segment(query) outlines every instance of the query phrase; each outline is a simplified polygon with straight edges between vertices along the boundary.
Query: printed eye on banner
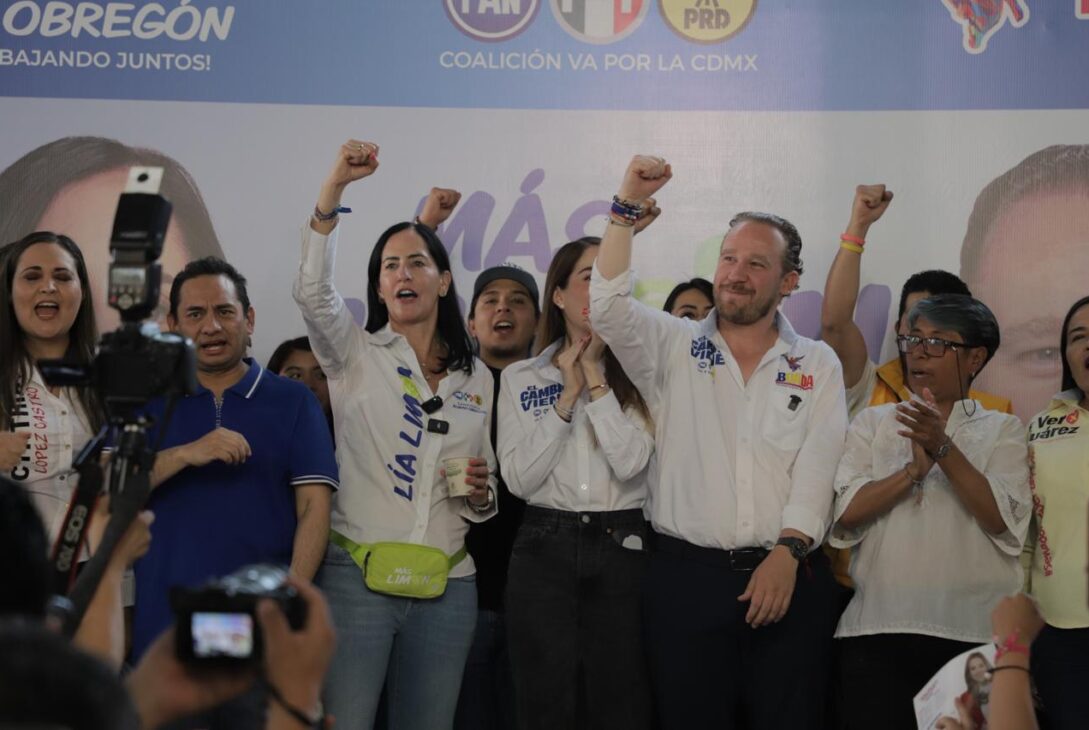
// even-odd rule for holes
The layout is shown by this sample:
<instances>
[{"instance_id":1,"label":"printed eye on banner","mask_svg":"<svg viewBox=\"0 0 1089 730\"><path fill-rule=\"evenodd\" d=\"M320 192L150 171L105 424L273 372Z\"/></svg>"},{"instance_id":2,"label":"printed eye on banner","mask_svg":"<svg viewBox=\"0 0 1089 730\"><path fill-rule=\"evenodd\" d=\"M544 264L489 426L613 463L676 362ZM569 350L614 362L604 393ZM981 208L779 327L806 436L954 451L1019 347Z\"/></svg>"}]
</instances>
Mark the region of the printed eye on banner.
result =
<instances>
[{"instance_id":1,"label":"printed eye on banner","mask_svg":"<svg viewBox=\"0 0 1089 730\"><path fill-rule=\"evenodd\" d=\"M597 44L610 44L625 38L631 34L642 24L652 0L550 0L552 11L559 25L570 35L581 41Z\"/></svg>"},{"instance_id":2,"label":"printed eye on banner","mask_svg":"<svg viewBox=\"0 0 1089 730\"><path fill-rule=\"evenodd\" d=\"M741 31L754 16L758 0L658 0L660 12L667 26L683 39L704 44L715 44L726 40Z\"/></svg>"},{"instance_id":3,"label":"printed eye on banner","mask_svg":"<svg viewBox=\"0 0 1089 730\"><path fill-rule=\"evenodd\" d=\"M510 39L522 33L533 21L543 0L444 0L444 6L447 16L458 30L474 40L489 42L496 42Z\"/></svg>"},{"instance_id":4,"label":"printed eye on banner","mask_svg":"<svg viewBox=\"0 0 1089 730\"><path fill-rule=\"evenodd\" d=\"M963 45L967 52L977 54L986 50L989 39L1008 20L1013 27L1018 28L1024 25L1029 19L1029 8L1026 0L942 0L954 20L964 28Z\"/></svg>"}]
</instances>

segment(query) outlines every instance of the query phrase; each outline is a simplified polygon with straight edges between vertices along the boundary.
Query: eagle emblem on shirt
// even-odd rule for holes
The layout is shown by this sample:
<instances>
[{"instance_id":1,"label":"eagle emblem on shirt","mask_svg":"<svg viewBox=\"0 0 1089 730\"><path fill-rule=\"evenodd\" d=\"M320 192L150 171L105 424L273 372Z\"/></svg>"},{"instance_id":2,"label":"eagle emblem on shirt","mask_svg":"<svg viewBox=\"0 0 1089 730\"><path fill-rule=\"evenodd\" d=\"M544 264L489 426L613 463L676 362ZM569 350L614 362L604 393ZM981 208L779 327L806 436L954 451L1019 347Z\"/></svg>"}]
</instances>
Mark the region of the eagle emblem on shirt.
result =
<instances>
[{"instance_id":1,"label":"eagle emblem on shirt","mask_svg":"<svg viewBox=\"0 0 1089 730\"><path fill-rule=\"evenodd\" d=\"M800 355L796 357L791 357L784 354L782 356L785 361L792 372L796 372L801 366L801 362L804 358L804 355Z\"/></svg>"}]
</instances>

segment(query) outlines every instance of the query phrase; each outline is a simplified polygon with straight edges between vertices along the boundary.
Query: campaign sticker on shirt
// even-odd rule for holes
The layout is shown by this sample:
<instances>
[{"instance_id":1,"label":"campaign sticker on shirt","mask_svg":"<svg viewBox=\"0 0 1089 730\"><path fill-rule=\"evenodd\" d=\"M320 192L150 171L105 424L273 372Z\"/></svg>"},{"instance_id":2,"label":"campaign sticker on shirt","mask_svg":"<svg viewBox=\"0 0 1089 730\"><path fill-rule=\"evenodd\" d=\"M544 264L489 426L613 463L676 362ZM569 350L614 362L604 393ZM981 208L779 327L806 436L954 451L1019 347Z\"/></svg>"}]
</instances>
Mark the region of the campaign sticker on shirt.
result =
<instances>
[{"instance_id":1,"label":"campaign sticker on shirt","mask_svg":"<svg viewBox=\"0 0 1089 730\"><path fill-rule=\"evenodd\" d=\"M554 383L538 387L535 383L530 385L519 394L519 403L524 412L531 412L537 421L549 410L558 398L563 386L559 383Z\"/></svg>"},{"instance_id":2,"label":"campaign sticker on shirt","mask_svg":"<svg viewBox=\"0 0 1089 730\"><path fill-rule=\"evenodd\" d=\"M692 341L690 351L691 357L697 362L697 371L707 373L713 373L714 366L719 365L725 365L725 359L718 347L706 336L702 336Z\"/></svg>"},{"instance_id":3,"label":"campaign sticker on shirt","mask_svg":"<svg viewBox=\"0 0 1089 730\"><path fill-rule=\"evenodd\" d=\"M1049 440L1057 440L1072 437L1080 431L1079 418L1079 412L1075 410L1064 416L1052 416L1044 415L1036 417L1030 424L1029 442Z\"/></svg>"},{"instance_id":4,"label":"campaign sticker on shirt","mask_svg":"<svg viewBox=\"0 0 1089 730\"><path fill-rule=\"evenodd\" d=\"M466 410L480 414L485 414L484 401L482 395L461 391L455 391L451 397L453 409Z\"/></svg>"},{"instance_id":5,"label":"campaign sticker on shirt","mask_svg":"<svg viewBox=\"0 0 1089 730\"><path fill-rule=\"evenodd\" d=\"M802 390L812 390L814 386L814 376L800 371L801 367L801 361L805 355L793 357L784 354L780 357L787 363L788 371L780 370L777 374L775 385L785 386Z\"/></svg>"}]
</instances>

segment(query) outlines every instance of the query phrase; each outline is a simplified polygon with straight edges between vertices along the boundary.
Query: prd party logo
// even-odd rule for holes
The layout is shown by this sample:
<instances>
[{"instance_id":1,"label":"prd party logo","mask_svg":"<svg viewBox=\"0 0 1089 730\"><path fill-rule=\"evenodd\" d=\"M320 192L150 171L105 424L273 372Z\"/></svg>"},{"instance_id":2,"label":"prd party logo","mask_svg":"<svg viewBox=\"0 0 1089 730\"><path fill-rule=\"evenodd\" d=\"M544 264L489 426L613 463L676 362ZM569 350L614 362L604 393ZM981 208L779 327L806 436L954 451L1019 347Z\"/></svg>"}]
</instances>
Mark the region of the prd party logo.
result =
<instances>
[{"instance_id":1,"label":"prd party logo","mask_svg":"<svg viewBox=\"0 0 1089 730\"><path fill-rule=\"evenodd\" d=\"M551 8L558 23L569 34L582 41L598 44L606 44L618 41L633 33L642 23L652 0L551 0Z\"/></svg>"},{"instance_id":2,"label":"prd party logo","mask_svg":"<svg viewBox=\"0 0 1089 730\"><path fill-rule=\"evenodd\" d=\"M753 16L758 0L659 0L659 8L662 16L666 23L673 31L686 40L707 44L719 43L740 32Z\"/></svg>"},{"instance_id":3,"label":"prd party logo","mask_svg":"<svg viewBox=\"0 0 1089 730\"><path fill-rule=\"evenodd\" d=\"M494 42L510 39L521 33L531 24L539 9L541 0L444 0L444 7L447 15L453 24L464 34L476 40Z\"/></svg>"},{"instance_id":4,"label":"prd party logo","mask_svg":"<svg viewBox=\"0 0 1089 730\"><path fill-rule=\"evenodd\" d=\"M970 53L977 54L985 51L990 37L1008 20L1013 27L1022 27L1029 18L1029 10L1026 0L942 0L955 21L964 27L963 47Z\"/></svg>"}]
</instances>

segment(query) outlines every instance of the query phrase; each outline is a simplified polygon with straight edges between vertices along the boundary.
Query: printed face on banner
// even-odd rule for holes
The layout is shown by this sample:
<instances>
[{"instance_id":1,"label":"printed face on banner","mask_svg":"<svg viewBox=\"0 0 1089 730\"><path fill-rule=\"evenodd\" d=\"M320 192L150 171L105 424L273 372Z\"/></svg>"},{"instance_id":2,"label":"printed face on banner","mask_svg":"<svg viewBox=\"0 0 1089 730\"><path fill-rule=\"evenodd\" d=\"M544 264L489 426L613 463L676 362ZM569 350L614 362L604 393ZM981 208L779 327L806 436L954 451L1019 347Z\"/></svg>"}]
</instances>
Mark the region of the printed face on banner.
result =
<instances>
[{"instance_id":1,"label":"printed face on banner","mask_svg":"<svg viewBox=\"0 0 1089 730\"><path fill-rule=\"evenodd\" d=\"M1004 210L991 224L967 283L974 295L991 308L1001 326L1001 346L992 361L984 368L973 387L1012 399L1017 416L1025 421L1045 407L1058 390L1061 381L1060 328L1069 306L1089 292L1089 283L1084 272L1089 271L1089 188L1062 192L1047 192L1026 196Z\"/></svg>"},{"instance_id":2,"label":"printed face on banner","mask_svg":"<svg viewBox=\"0 0 1089 730\"><path fill-rule=\"evenodd\" d=\"M95 313L99 333L114 330L120 322L119 314L105 303L110 258L109 245L115 210L127 179L127 167L96 174L61 188L46 209L35 229L51 231L69 236L79 245L84 255L95 303ZM189 259L181 226L176 221L172 221L165 240L161 262L163 271L160 308L155 316L164 323L170 286L174 275L183 268Z\"/></svg>"}]
</instances>

